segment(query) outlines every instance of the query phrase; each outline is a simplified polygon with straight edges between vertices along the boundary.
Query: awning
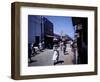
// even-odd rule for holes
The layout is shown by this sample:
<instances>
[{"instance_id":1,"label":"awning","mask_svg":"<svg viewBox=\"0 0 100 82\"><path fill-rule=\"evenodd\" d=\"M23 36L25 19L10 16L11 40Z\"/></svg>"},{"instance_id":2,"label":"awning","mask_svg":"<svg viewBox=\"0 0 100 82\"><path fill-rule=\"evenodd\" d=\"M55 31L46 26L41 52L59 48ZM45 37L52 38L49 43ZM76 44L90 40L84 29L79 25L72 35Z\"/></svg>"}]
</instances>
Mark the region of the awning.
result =
<instances>
[{"instance_id":1,"label":"awning","mask_svg":"<svg viewBox=\"0 0 100 82\"><path fill-rule=\"evenodd\" d=\"M51 38L55 37L51 35L46 35L46 37L53 37Z\"/></svg>"}]
</instances>

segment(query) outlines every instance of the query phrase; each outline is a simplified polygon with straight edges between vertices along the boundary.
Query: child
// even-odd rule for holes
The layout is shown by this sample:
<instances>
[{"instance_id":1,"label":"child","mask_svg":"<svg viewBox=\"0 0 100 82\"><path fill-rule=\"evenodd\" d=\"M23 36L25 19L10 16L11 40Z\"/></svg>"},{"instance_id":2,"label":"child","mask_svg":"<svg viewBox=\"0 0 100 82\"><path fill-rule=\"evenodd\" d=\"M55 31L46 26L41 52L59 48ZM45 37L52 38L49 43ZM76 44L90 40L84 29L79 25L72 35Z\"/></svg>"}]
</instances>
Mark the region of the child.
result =
<instances>
[{"instance_id":1,"label":"child","mask_svg":"<svg viewBox=\"0 0 100 82\"><path fill-rule=\"evenodd\" d=\"M58 62L59 58L59 50L58 52L57 47L55 47L53 56L52 60L54 61L54 65Z\"/></svg>"}]
</instances>

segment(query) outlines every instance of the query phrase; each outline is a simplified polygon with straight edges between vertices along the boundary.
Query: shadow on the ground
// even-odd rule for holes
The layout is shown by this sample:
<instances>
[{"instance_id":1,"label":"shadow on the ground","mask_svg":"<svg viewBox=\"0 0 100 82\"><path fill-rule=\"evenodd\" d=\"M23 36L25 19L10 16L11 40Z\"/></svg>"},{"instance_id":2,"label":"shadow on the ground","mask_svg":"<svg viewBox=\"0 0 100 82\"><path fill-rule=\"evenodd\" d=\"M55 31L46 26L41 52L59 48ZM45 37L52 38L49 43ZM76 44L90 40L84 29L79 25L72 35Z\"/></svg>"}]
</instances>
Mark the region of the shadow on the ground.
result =
<instances>
[{"instance_id":1,"label":"shadow on the ground","mask_svg":"<svg viewBox=\"0 0 100 82\"><path fill-rule=\"evenodd\" d=\"M31 60L29 63L37 62L37 60Z\"/></svg>"},{"instance_id":2,"label":"shadow on the ground","mask_svg":"<svg viewBox=\"0 0 100 82\"><path fill-rule=\"evenodd\" d=\"M55 65L60 63L61 64L65 62L62 60L60 60L56 62L53 64Z\"/></svg>"}]
</instances>

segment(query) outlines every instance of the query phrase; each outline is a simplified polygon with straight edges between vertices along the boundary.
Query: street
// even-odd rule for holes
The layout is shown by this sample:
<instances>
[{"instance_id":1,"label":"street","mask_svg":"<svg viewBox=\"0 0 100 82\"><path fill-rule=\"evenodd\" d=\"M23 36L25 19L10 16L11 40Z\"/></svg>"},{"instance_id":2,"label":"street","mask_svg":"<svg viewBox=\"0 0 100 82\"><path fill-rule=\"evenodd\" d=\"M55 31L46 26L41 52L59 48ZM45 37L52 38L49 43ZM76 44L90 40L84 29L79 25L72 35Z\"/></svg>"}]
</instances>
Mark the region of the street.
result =
<instances>
[{"instance_id":1,"label":"street","mask_svg":"<svg viewBox=\"0 0 100 82\"><path fill-rule=\"evenodd\" d=\"M27 65L32 66L48 66L53 65L54 61L52 60L53 54L53 49L47 49L43 50L43 52L39 52L36 56L32 57L33 62L32 62ZM61 64L62 63L55 64L58 65L69 65L73 64L74 53L72 52L71 48L68 48L68 54L66 55L63 54L63 50L62 52L59 47L59 53L60 57L59 55L59 61L65 61Z\"/></svg>"}]
</instances>

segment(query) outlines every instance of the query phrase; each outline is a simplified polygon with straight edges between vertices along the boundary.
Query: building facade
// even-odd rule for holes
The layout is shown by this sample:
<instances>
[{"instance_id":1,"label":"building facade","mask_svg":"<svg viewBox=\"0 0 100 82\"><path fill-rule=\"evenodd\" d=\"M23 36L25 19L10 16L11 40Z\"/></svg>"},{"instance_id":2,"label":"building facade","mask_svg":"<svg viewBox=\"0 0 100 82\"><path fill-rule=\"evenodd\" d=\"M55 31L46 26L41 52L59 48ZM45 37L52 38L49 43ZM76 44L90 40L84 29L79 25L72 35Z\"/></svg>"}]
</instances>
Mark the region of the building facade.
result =
<instances>
[{"instance_id":1,"label":"building facade","mask_svg":"<svg viewBox=\"0 0 100 82\"><path fill-rule=\"evenodd\" d=\"M44 37L45 47L51 49L53 48L53 43L54 33L53 29L54 31L53 27L53 23L46 18L44 16L43 20L44 32Z\"/></svg>"},{"instance_id":2,"label":"building facade","mask_svg":"<svg viewBox=\"0 0 100 82\"><path fill-rule=\"evenodd\" d=\"M29 15L28 18L28 43L34 43L38 44L39 42L39 40L40 42L42 38L41 35L42 31L41 30L41 18L42 17L38 16Z\"/></svg>"},{"instance_id":3,"label":"building facade","mask_svg":"<svg viewBox=\"0 0 100 82\"><path fill-rule=\"evenodd\" d=\"M45 47L46 48L53 48L52 45L53 47L52 43L53 45L53 23L50 22L52 21L50 21L46 18L42 16L29 15L28 18L28 44L34 43L35 45L36 43L36 47L39 43L40 42L44 41Z\"/></svg>"},{"instance_id":4,"label":"building facade","mask_svg":"<svg viewBox=\"0 0 100 82\"><path fill-rule=\"evenodd\" d=\"M75 42L77 42L78 54L78 61L77 59L78 64L87 64L88 62L88 51L87 53L88 49L88 32L87 34L88 30L88 22L87 18L76 17L72 17L72 20L75 31Z\"/></svg>"}]
</instances>

